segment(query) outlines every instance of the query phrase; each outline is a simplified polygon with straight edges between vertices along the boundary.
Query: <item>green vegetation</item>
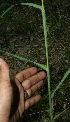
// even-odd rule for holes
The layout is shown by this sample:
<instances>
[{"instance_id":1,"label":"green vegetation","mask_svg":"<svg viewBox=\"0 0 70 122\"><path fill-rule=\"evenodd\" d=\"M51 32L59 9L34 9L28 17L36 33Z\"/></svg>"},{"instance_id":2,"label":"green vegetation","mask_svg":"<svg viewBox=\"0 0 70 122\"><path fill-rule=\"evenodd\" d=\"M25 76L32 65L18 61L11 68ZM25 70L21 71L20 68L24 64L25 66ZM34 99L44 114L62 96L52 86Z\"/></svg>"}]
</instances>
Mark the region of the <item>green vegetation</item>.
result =
<instances>
[{"instance_id":1,"label":"green vegetation","mask_svg":"<svg viewBox=\"0 0 70 122\"><path fill-rule=\"evenodd\" d=\"M48 25L46 19L46 13L45 8L44 4L45 5L43 0L42 1L42 5L40 5L32 3L20 3L21 6L25 6L34 7L31 9L35 8L40 10L38 11L41 11L43 24L44 35L44 39L43 37L45 44L45 49L46 57L45 55L46 59L46 64L44 64L37 62L31 60L24 57L22 57L19 55L17 55L7 51L6 52L2 50L1 51L6 53L8 55L15 58L16 59L17 59L31 63L46 71L47 75L46 81L48 81L48 93L47 93L45 98L47 98L49 103L49 105L46 110L47 114L47 118L45 119L44 117L43 122L56 122L58 118L60 118L62 115L63 114L69 109L67 108L60 112L60 111L56 113L56 110L54 110L54 103L53 103L55 98L54 96L56 93L58 89L60 89L64 82L67 77L69 76L70 72L70 67L63 76L63 77L52 91L51 86L51 81L52 83L51 78L52 80L50 73L51 71L49 67L50 67L49 64L49 56L48 51L49 53L48 46L48 42L49 44L48 37L48 33L49 33L48 29ZM10 4L12 5L8 7L0 16L2 19L5 15L6 17L6 14L16 6L19 4L16 3L14 4ZM58 22L56 18L55 17L56 24L60 29L60 17ZM2 7L1 5L0 9ZM43 99L42 103L44 101ZM41 106L39 105L38 105L39 107ZM45 103L47 104L46 101Z\"/></svg>"}]
</instances>

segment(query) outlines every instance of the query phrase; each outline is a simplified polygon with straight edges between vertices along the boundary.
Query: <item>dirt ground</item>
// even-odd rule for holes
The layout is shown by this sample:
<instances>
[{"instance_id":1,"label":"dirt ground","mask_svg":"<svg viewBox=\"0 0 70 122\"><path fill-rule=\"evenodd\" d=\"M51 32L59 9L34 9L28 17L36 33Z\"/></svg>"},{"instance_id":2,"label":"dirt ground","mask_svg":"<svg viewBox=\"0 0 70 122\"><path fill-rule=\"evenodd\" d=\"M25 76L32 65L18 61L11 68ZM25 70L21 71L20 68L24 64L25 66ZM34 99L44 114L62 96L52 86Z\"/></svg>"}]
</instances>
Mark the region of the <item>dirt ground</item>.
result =
<instances>
[{"instance_id":1,"label":"dirt ground","mask_svg":"<svg viewBox=\"0 0 70 122\"><path fill-rule=\"evenodd\" d=\"M42 63L46 64L45 55L45 50L43 33L42 20L41 13L39 10L28 7L15 7L11 12L10 10L9 14L5 15L4 18L0 18L0 57L4 58L7 63L9 64L10 68L10 73L11 77L22 70L35 65L26 62L25 61L21 61L10 56L3 52L4 51L10 52L17 55L21 56L28 59ZM70 9L68 0L64 0L63 2L58 2L60 1L56 0L56 2L49 1L46 3L45 1L45 7L47 19L47 24L49 29L48 38L49 60L50 69L51 77L51 88L53 89L61 79L63 76L63 75L67 70L70 66L70 34L69 36L70 30L70 23L69 9ZM47 111L48 101L46 97L47 91L47 83L45 80L44 85L38 92L40 92L42 95L43 96L41 101L37 104L25 112L20 121L23 122L49 122L47 119ZM54 109L56 113L60 112L64 109L65 109L69 108L70 104L70 77L68 77L65 81L63 85L60 89L56 94L54 98ZM69 122L70 120L70 116L69 111L66 111L65 115L64 117L64 113L57 121L57 122L61 122L61 121L65 122Z\"/></svg>"}]
</instances>

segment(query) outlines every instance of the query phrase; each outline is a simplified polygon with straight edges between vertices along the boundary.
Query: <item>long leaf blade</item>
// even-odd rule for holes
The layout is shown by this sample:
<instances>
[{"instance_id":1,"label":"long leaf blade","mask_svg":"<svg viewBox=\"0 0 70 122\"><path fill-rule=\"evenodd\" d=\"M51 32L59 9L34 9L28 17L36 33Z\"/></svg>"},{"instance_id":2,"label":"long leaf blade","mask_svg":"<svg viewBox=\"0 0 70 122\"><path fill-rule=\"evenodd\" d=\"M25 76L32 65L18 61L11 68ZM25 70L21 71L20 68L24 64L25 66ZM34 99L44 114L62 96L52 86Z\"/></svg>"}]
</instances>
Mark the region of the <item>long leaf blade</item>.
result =
<instances>
[{"instance_id":1,"label":"long leaf blade","mask_svg":"<svg viewBox=\"0 0 70 122\"><path fill-rule=\"evenodd\" d=\"M15 58L26 61L32 63L37 66L41 68L42 68L42 69L47 71L46 65L38 63L33 61L19 56L11 53L6 52L7 54Z\"/></svg>"},{"instance_id":2,"label":"long leaf blade","mask_svg":"<svg viewBox=\"0 0 70 122\"><path fill-rule=\"evenodd\" d=\"M54 120L60 117L61 115L62 117L62 113L63 114L69 109L65 109L65 110L54 116L56 117L53 118Z\"/></svg>"},{"instance_id":3,"label":"long leaf blade","mask_svg":"<svg viewBox=\"0 0 70 122\"><path fill-rule=\"evenodd\" d=\"M53 91L51 95L51 97L52 99L55 93L61 86L67 77L70 73L70 67L68 70L64 75L62 79Z\"/></svg>"},{"instance_id":4,"label":"long leaf blade","mask_svg":"<svg viewBox=\"0 0 70 122\"><path fill-rule=\"evenodd\" d=\"M29 6L32 7L40 9L41 9L43 8L39 5L32 3L21 3L21 5Z\"/></svg>"},{"instance_id":5,"label":"long leaf blade","mask_svg":"<svg viewBox=\"0 0 70 122\"><path fill-rule=\"evenodd\" d=\"M40 9L41 9L43 8L39 5L31 3L21 3L21 5L23 5L32 7ZM3 12L3 13L0 17L2 17L10 11L15 5L13 5L11 6ZM17 4L16 3L16 5L17 5Z\"/></svg>"},{"instance_id":6,"label":"long leaf blade","mask_svg":"<svg viewBox=\"0 0 70 122\"><path fill-rule=\"evenodd\" d=\"M3 12L3 13L0 17L2 17L10 11L15 5L13 5L11 6Z\"/></svg>"}]
</instances>

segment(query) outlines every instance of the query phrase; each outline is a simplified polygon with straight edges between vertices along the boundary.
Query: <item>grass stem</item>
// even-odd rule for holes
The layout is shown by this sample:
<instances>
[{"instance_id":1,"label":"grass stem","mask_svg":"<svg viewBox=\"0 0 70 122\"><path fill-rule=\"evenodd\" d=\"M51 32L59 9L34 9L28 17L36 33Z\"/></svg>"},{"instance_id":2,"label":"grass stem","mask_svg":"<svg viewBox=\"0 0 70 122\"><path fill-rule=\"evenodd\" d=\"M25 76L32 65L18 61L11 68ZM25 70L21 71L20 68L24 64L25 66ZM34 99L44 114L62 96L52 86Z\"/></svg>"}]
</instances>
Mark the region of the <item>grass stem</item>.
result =
<instances>
[{"instance_id":1,"label":"grass stem","mask_svg":"<svg viewBox=\"0 0 70 122\"><path fill-rule=\"evenodd\" d=\"M49 100L50 112L50 116L51 122L53 122L53 111L52 106L51 93L50 80L50 75L49 64L48 51L48 41L47 34L48 30L46 26L46 16L44 7L43 0L42 1L42 13L43 23L44 33L45 45L46 53L47 67L47 76L48 84L48 88Z\"/></svg>"}]
</instances>

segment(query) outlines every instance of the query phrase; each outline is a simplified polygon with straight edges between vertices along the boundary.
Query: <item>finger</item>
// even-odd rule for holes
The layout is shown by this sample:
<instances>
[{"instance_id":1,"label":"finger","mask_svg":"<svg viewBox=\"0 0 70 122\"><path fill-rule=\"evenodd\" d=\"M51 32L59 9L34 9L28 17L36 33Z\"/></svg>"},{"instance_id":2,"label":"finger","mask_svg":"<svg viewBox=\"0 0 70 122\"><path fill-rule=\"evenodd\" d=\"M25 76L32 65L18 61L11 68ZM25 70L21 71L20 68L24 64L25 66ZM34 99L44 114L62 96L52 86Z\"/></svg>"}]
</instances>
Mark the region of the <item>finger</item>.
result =
<instances>
[{"instance_id":1,"label":"finger","mask_svg":"<svg viewBox=\"0 0 70 122\"><path fill-rule=\"evenodd\" d=\"M20 82L21 82L26 79L28 78L37 72L37 68L36 67L33 67L29 68L25 70L22 71L15 76Z\"/></svg>"},{"instance_id":2,"label":"finger","mask_svg":"<svg viewBox=\"0 0 70 122\"><path fill-rule=\"evenodd\" d=\"M24 92L23 88L21 88L20 95L19 107L19 111L20 115L21 116L24 111Z\"/></svg>"},{"instance_id":3,"label":"finger","mask_svg":"<svg viewBox=\"0 0 70 122\"><path fill-rule=\"evenodd\" d=\"M38 73L31 77L27 79L23 82L22 83L23 88L24 86L24 90L26 90L30 88L37 83L46 77L46 73L42 71L43 72Z\"/></svg>"},{"instance_id":4,"label":"finger","mask_svg":"<svg viewBox=\"0 0 70 122\"><path fill-rule=\"evenodd\" d=\"M19 92L19 108L18 108L20 115L21 116L24 111L24 90L20 83L16 78L15 81L15 82L18 88Z\"/></svg>"},{"instance_id":5,"label":"finger","mask_svg":"<svg viewBox=\"0 0 70 122\"><path fill-rule=\"evenodd\" d=\"M35 91L40 88L43 84L43 80L42 80L36 84L29 89L25 91L28 93L29 97L33 94L34 94Z\"/></svg>"},{"instance_id":6,"label":"finger","mask_svg":"<svg viewBox=\"0 0 70 122\"><path fill-rule=\"evenodd\" d=\"M1 81L4 82L4 81L10 83L9 72L9 68L7 64L4 60L0 58L0 83Z\"/></svg>"},{"instance_id":7,"label":"finger","mask_svg":"<svg viewBox=\"0 0 70 122\"><path fill-rule=\"evenodd\" d=\"M41 96L39 95L37 95L29 99L25 102L25 110L29 108L31 106L38 102L41 98Z\"/></svg>"},{"instance_id":8,"label":"finger","mask_svg":"<svg viewBox=\"0 0 70 122\"><path fill-rule=\"evenodd\" d=\"M12 90L9 76L9 68L7 64L4 60L0 58L0 118L2 116L3 117L4 115L4 118L8 118L9 116L11 105L12 101L11 97L12 99Z\"/></svg>"}]
</instances>

